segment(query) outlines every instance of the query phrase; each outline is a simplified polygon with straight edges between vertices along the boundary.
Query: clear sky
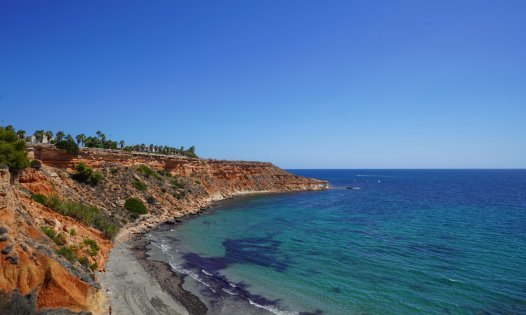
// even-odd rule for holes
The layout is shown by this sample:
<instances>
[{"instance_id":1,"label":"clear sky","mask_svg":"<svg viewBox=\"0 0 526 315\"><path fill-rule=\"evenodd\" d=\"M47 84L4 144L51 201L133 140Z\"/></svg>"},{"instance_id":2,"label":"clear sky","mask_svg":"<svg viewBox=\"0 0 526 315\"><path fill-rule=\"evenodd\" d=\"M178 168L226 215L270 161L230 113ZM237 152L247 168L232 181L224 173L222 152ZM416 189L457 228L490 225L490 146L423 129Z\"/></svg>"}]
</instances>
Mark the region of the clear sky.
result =
<instances>
[{"instance_id":1,"label":"clear sky","mask_svg":"<svg viewBox=\"0 0 526 315\"><path fill-rule=\"evenodd\" d=\"M200 156L226 159L265 160L287 168L526 168L526 1L427 1L240 0L236 1L0 1L0 123L32 132L37 129L94 134L99 128L115 140L123 139L128 143L195 146Z\"/></svg>"}]
</instances>

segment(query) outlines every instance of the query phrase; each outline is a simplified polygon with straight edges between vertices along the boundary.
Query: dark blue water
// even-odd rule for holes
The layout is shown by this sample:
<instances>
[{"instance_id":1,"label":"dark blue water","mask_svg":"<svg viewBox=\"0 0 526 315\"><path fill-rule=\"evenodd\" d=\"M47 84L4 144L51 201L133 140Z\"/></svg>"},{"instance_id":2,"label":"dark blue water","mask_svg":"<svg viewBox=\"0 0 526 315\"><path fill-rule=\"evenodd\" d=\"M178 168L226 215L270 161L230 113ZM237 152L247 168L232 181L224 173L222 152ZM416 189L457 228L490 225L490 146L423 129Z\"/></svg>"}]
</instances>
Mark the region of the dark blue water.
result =
<instances>
[{"instance_id":1,"label":"dark blue water","mask_svg":"<svg viewBox=\"0 0 526 315\"><path fill-rule=\"evenodd\" d=\"M331 314L526 314L526 170L292 170L299 175L328 180L333 187L327 191L255 196L226 203L217 209L187 221L172 231L153 233L154 237L167 248L175 268L191 275L207 286L195 285L192 289L211 301L211 313L228 313L227 300L220 293L278 312L305 312ZM258 312L248 308L244 312ZM349 190L348 186L361 188Z\"/></svg>"}]
</instances>

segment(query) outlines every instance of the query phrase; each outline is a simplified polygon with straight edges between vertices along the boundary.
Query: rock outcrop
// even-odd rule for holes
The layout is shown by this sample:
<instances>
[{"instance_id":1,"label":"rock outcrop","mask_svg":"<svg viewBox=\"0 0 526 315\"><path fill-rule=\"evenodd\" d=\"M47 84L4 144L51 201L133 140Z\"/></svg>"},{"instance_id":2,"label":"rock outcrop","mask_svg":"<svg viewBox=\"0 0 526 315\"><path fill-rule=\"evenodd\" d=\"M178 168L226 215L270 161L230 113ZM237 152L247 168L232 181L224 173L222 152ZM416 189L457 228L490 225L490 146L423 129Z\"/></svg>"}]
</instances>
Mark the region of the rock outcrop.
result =
<instances>
[{"instance_id":1,"label":"rock outcrop","mask_svg":"<svg viewBox=\"0 0 526 315\"><path fill-rule=\"evenodd\" d=\"M214 201L245 193L319 190L328 188L327 182L293 175L269 163L253 162L207 160L97 149L82 149L78 156L73 156L46 144L28 147L29 158L42 161L41 169L26 169L13 178L7 169L0 169L0 314L2 306L2 295L11 294L11 301L20 296L36 310L45 311L59 308L63 311L101 313L97 280L89 268L103 270L105 261L113 243L124 240L134 234L143 232L163 222L188 214L195 213L208 206ZM31 199L34 194L49 196L53 195L82 204L97 207L105 218L121 228L113 242L109 240L98 230L70 217L63 215ZM76 163L83 163L103 173L105 179L94 187L76 182L70 177ZM147 205L149 213L138 218L132 216L124 207L125 200L131 197L138 198ZM63 246L73 250L82 260L69 260L58 252ZM156 173L150 174L138 171L138 165L145 165ZM97 250L90 249L86 240L97 244ZM136 182L142 182L146 188L141 190L135 187Z\"/></svg>"}]
</instances>

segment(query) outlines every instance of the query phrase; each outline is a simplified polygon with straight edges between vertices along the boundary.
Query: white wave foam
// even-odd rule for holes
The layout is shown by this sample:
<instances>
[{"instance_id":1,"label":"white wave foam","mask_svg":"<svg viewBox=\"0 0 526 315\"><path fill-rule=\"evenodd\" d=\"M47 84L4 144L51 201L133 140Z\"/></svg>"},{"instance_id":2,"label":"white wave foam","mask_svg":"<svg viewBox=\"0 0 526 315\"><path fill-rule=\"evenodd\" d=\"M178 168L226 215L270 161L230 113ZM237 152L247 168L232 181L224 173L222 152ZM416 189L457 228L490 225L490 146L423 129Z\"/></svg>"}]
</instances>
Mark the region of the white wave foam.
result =
<instances>
[{"instance_id":1,"label":"white wave foam","mask_svg":"<svg viewBox=\"0 0 526 315\"><path fill-rule=\"evenodd\" d=\"M203 269L200 270L205 274L209 276L212 276L212 273L210 273Z\"/></svg>"},{"instance_id":2,"label":"white wave foam","mask_svg":"<svg viewBox=\"0 0 526 315\"><path fill-rule=\"evenodd\" d=\"M252 301L253 300L248 299L249 303L252 305L256 306L256 307L264 309L278 315L295 315L300 314L297 312L292 312L282 311L277 308L278 307L267 305L261 305Z\"/></svg>"},{"instance_id":3,"label":"white wave foam","mask_svg":"<svg viewBox=\"0 0 526 315\"><path fill-rule=\"evenodd\" d=\"M227 289L223 288L221 288L221 290L230 295L237 295L237 294Z\"/></svg>"}]
</instances>

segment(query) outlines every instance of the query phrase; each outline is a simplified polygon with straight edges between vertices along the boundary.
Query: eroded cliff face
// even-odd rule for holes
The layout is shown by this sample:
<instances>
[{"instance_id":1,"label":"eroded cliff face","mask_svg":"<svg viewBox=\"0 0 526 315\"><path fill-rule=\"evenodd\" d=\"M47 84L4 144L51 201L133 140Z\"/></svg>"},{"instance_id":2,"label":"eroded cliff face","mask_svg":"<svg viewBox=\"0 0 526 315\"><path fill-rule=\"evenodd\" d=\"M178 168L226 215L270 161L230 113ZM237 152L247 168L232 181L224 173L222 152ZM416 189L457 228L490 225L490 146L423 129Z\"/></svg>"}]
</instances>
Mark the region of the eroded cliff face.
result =
<instances>
[{"instance_id":1,"label":"eroded cliff face","mask_svg":"<svg viewBox=\"0 0 526 315\"><path fill-rule=\"evenodd\" d=\"M144 153L130 153L122 151L97 149L83 149L78 156L74 156L49 146L40 145L29 148L30 157L40 160L45 164L53 167L65 169L72 169L74 165L82 162L94 168L102 168L109 165L116 164L129 167L141 164L148 165L154 169L168 171L173 175L203 179L207 182L206 188L211 194L220 193L226 196L237 192L270 191L276 192L285 191L327 189L328 182L305 178L291 174L269 163L262 162L228 161L195 159L184 157L159 155Z\"/></svg>"},{"instance_id":2,"label":"eroded cliff face","mask_svg":"<svg viewBox=\"0 0 526 315\"><path fill-rule=\"evenodd\" d=\"M57 246L46 237L40 230L40 226L44 226L44 222L51 222L62 228L61 222L76 226L80 229L87 228L79 226L74 220L60 216L46 208L31 201L27 192L20 191L17 183L12 181L11 174L6 170L0 170L0 292L13 292L22 297L13 308L5 308L10 313L20 312L26 314L25 311L63 307L75 312L86 311L97 313L97 285L90 274L60 256L56 252ZM96 239L101 240L87 232L82 234L91 236Z\"/></svg>"},{"instance_id":3,"label":"eroded cliff face","mask_svg":"<svg viewBox=\"0 0 526 315\"><path fill-rule=\"evenodd\" d=\"M7 170L0 170L0 292L16 292L37 310L52 310L58 308L75 312L85 311L97 314L101 312L97 279L87 266L96 264L99 270L103 270L105 261L113 243L96 229L72 218L64 216L32 200L32 194L54 195L84 204L98 207L106 217L120 227L120 232L113 241L122 241L134 234L143 232L173 218L197 212L214 201L240 194L259 192L277 192L327 189L328 182L291 175L269 163L205 160L144 154L135 154L118 151L91 149L83 149L80 155L73 156L49 146L34 146L29 148L29 156L42 162L41 170L27 169L14 178ZM71 177L73 165L82 162L103 173L105 179L94 187L76 182ZM125 200L131 197L139 198L147 205L149 213L137 219L130 216L130 212L123 208ZM77 261L69 261L57 252L63 246L74 248L87 261L83 266ZM137 166L143 164L155 170L167 171L161 176L151 176L137 171ZM62 245L58 245L42 232L42 227L61 235ZM95 254L83 245L86 239L93 240L98 244L99 249ZM146 190L138 190L133 185L137 180L146 184Z\"/></svg>"}]
</instances>

